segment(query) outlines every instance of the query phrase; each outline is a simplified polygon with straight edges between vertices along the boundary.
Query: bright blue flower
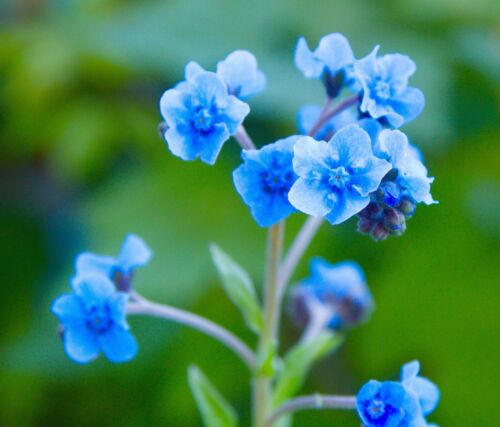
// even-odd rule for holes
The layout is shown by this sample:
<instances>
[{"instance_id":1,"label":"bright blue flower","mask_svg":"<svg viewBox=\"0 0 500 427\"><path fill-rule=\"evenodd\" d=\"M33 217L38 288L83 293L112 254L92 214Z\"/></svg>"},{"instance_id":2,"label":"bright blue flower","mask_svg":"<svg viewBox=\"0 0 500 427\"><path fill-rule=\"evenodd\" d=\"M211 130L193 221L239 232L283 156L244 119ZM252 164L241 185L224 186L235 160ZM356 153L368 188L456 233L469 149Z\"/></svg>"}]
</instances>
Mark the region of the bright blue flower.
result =
<instances>
[{"instance_id":1,"label":"bright blue flower","mask_svg":"<svg viewBox=\"0 0 500 427\"><path fill-rule=\"evenodd\" d=\"M73 293L60 296L53 302L51 310L61 323L63 340L66 354L77 363L87 363L94 360L102 351L111 362L124 362L133 358L137 352L137 343L129 331L125 311L128 300L128 294L116 291L115 287L109 279L102 275L91 274L86 276L77 276L72 283Z\"/></svg>"},{"instance_id":2,"label":"bright blue flower","mask_svg":"<svg viewBox=\"0 0 500 427\"><path fill-rule=\"evenodd\" d=\"M392 166L397 172L397 176L394 181L398 185L400 192L400 197L408 197L417 203L423 202L428 205L436 203L433 199L430 192L430 186L434 179L427 176L428 174L427 170L420 159L419 151L409 144L408 139L404 133L396 130L385 130L380 133L376 142L373 148L375 155L390 162Z\"/></svg>"},{"instance_id":3,"label":"bright blue flower","mask_svg":"<svg viewBox=\"0 0 500 427\"><path fill-rule=\"evenodd\" d=\"M374 302L371 294L366 284L364 273L359 265L352 261L348 261L332 264L321 258L313 258L310 266L311 276L301 281L294 291L292 304L302 313L298 315L304 317L302 323L308 323L315 320L314 318L319 315L323 318L324 326L333 329L340 329L357 325L366 320L374 309Z\"/></svg>"},{"instance_id":4,"label":"bright blue flower","mask_svg":"<svg viewBox=\"0 0 500 427\"><path fill-rule=\"evenodd\" d=\"M383 382L372 380L363 386L356 396L356 408L359 416L363 423L364 427L418 427L413 421L420 416L420 409L417 402L413 396L405 389L401 383L389 381Z\"/></svg>"},{"instance_id":5,"label":"bright blue flower","mask_svg":"<svg viewBox=\"0 0 500 427\"><path fill-rule=\"evenodd\" d=\"M369 194L377 189L383 177L391 168L390 163L374 156L372 151L370 137L368 133L356 125L348 125L335 134L329 142L317 141L309 137L303 137L296 142L294 149L294 158L293 163L294 169L299 178L292 187L289 194L289 200L294 207L303 212L316 217L325 216L328 221L333 224L338 224L348 219L366 207L370 200Z\"/></svg>"},{"instance_id":6,"label":"bright blue flower","mask_svg":"<svg viewBox=\"0 0 500 427\"><path fill-rule=\"evenodd\" d=\"M77 276L84 276L90 274L101 274L107 277L113 281L119 290L126 291L130 290L132 280L135 269L148 263L152 255L151 251L144 241L139 237L133 234L128 234L125 239L118 256L116 257L98 255L91 253L83 253L78 256L76 260L76 268Z\"/></svg>"},{"instance_id":7,"label":"bright blue flower","mask_svg":"<svg viewBox=\"0 0 500 427\"><path fill-rule=\"evenodd\" d=\"M288 199L288 192L297 178L292 163L294 142L300 137L292 136L267 145L258 150L244 150L242 154L243 164L236 169L233 174L234 183L238 192L244 201L250 208L253 217L260 226L267 227L281 221L295 211Z\"/></svg>"},{"instance_id":8,"label":"bright blue flower","mask_svg":"<svg viewBox=\"0 0 500 427\"><path fill-rule=\"evenodd\" d=\"M304 37L300 38L297 43L294 57L297 68L303 73L306 78L312 78L316 79L321 77L325 70L332 76L341 71L353 63L355 59L352 50L348 41L342 34L337 33L333 33L321 38L318 47L313 51L310 50Z\"/></svg>"},{"instance_id":9,"label":"bright blue flower","mask_svg":"<svg viewBox=\"0 0 500 427\"><path fill-rule=\"evenodd\" d=\"M427 415L434 411L440 399L440 393L438 387L428 379L418 376L420 365L418 361L414 361L403 365L401 372L401 381L404 387L409 391L415 394L419 402L423 415Z\"/></svg>"},{"instance_id":10,"label":"bright blue flower","mask_svg":"<svg viewBox=\"0 0 500 427\"><path fill-rule=\"evenodd\" d=\"M217 65L217 75L221 77L226 83L230 94L235 96L241 99L245 99L262 91L266 85L266 77L264 73L258 69L256 58L249 52L245 50L236 50L227 56L226 60L220 61Z\"/></svg>"},{"instance_id":11,"label":"bright blue flower","mask_svg":"<svg viewBox=\"0 0 500 427\"><path fill-rule=\"evenodd\" d=\"M392 127L399 127L405 122L409 122L420 114L424 106L424 97L421 90L408 86L408 79L416 70L415 63L407 56L399 54L390 54L377 58L378 45L368 56L354 63L354 73L362 88L362 102L360 108L362 112L366 112L376 119L384 119Z\"/></svg>"},{"instance_id":12,"label":"bright blue flower","mask_svg":"<svg viewBox=\"0 0 500 427\"><path fill-rule=\"evenodd\" d=\"M249 112L249 106L234 96L228 94L228 89L226 83L214 73L204 71L195 63L191 63L186 66L186 81L182 82L173 89L167 90L162 96L160 102L160 110L166 124L165 138L169 148L173 154L185 160L194 160L199 157L205 163L214 164L223 145L235 131Z\"/></svg>"}]
</instances>

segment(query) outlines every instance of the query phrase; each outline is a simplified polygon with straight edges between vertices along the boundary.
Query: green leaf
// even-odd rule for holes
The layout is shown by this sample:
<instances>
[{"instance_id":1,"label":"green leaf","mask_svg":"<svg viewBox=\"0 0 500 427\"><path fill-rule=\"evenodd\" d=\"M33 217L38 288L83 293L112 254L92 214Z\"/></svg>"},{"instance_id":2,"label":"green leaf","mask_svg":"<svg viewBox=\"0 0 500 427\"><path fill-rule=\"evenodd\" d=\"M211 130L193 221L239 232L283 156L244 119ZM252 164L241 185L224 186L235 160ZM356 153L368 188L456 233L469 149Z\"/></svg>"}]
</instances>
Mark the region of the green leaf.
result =
<instances>
[{"instance_id":1,"label":"green leaf","mask_svg":"<svg viewBox=\"0 0 500 427\"><path fill-rule=\"evenodd\" d=\"M278 377L275 392L273 398L273 405L276 406L282 403L287 399L292 396L301 388L312 365L319 359L336 349L343 341L344 336L325 331L312 340L305 343L300 343L289 351L284 358L284 363Z\"/></svg>"},{"instance_id":2,"label":"green leaf","mask_svg":"<svg viewBox=\"0 0 500 427\"><path fill-rule=\"evenodd\" d=\"M238 425L237 416L234 410L230 405L218 391L209 381L197 366L191 366L188 370L188 378L189 384L204 422L205 427L235 427Z\"/></svg>"},{"instance_id":3,"label":"green leaf","mask_svg":"<svg viewBox=\"0 0 500 427\"><path fill-rule=\"evenodd\" d=\"M263 322L261 312L254 287L251 279L247 272L216 245L212 244L210 249L214 263L218 271L225 290L231 300L240 310L247 324L251 330L258 334L261 330Z\"/></svg>"}]
</instances>

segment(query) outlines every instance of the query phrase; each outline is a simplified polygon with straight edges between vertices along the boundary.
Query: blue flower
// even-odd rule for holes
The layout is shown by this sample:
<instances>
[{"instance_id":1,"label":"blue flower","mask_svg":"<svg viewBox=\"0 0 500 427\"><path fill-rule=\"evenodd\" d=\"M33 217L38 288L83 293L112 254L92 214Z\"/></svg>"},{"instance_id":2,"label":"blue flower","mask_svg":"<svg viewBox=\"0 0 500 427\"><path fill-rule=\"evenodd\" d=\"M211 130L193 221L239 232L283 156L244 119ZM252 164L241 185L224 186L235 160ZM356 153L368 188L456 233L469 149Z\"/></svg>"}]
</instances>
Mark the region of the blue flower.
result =
<instances>
[{"instance_id":1,"label":"blue flower","mask_svg":"<svg viewBox=\"0 0 500 427\"><path fill-rule=\"evenodd\" d=\"M437 203L433 199L430 192L430 186L434 179L427 176L428 172L421 160L419 151L409 144L408 139L404 133L396 130L385 130L380 133L376 142L373 147L375 155L390 162L394 170L398 172L394 182L399 186L400 197L408 197L417 203L423 202L427 205Z\"/></svg>"},{"instance_id":2,"label":"blue flower","mask_svg":"<svg viewBox=\"0 0 500 427\"><path fill-rule=\"evenodd\" d=\"M352 50L348 41L342 34L336 33L332 33L321 38L318 47L313 51L310 50L304 37L300 38L297 43L294 57L297 68L303 73L306 78L312 78L316 79L322 77L323 72L326 71L332 76L341 71L353 63L355 59Z\"/></svg>"},{"instance_id":3,"label":"blue flower","mask_svg":"<svg viewBox=\"0 0 500 427\"><path fill-rule=\"evenodd\" d=\"M111 281L104 276L95 274L84 276L78 276L72 283L73 293L60 296L53 302L51 310L61 323L63 340L66 354L77 363L87 363L94 360L102 351L111 362L124 362L133 358L137 352L137 343L129 331L129 327L126 321L125 311L128 300L128 294L116 291L115 287Z\"/></svg>"},{"instance_id":4,"label":"blue flower","mask_svg":"<svg viewBox=\"0 0 500 427\"><path fill-rule=\"evenodd\" d=\"M186 81L182 82L173 89L167 90L162 96L160 102L161 113L166 123L166 129L164 137L171 152L184 160L194 160L199 157L205 163L214 164L223 145L235 131L249 112L249 106L234 96L228 94L228 89L226 83L214 73L204 71L195 63L191 63L186 66Z\"/></svg>"},{"instance_id":5,"label":"blue flower","mask_svg":"<svg viewBox=\"0 0 500 427\"><path fill-rule=\"evenodd\" d=\"M380 382L372 380L363 386L356 397L356 409L365 427L432 427L426 421L425 416L431 413L435 408L439 400L439 391L436 385L427 379L418 376L420 365L416 360L403 366L401 374L401 382Z\"/></svg>"},{"instance_id":6,"label":"blue flower","mask_svg":"<svg viewBox=\"0 0 500 427\"><path fill-rule=\"evenodd\" d=\"M362 88L362 102L360 107L361 111L369 113L371 117L378 119L385 119L390 126L398 128L405 122L409 122L420 114L424 106L424 97L421 90L408 86L408 79L416 70L415 63L407 56L399 54L390 54L377 58L378 45L370 54L354 63L354 73Z\"/></svg>"},{"instance_id":7,"label":"blue flower","mask_svg":"<svg viewBox=\"0 0 500 427\"><path fill-rule=\"evenodd\" d=\"M228 87L229 93L241 99L245 99L262 91L266 85L266 75L258 68L256 59L253 54L245 50L236 50L227 56L226 60L220 61L217 65L217 75L225 81Z\"/></svg>"},{"instance_id":8,"label":"blue flower","mask_svg":"<svg viewBox=\"0 0 500 427\"><path fill-rule=\"evenodd\" d=\"M142 239L133 234L128 234L125 239L117 257L106 256L102 256L91 253L83 253L78 256L76 260L76 268L77 276L84 276L90 274L101 274L112 280L118 289L124 291L129 291L131 287L131 283L135 269L148 263L152 255L151 251Z\"/></svg>"},{"instance_id":9,"label":"blue flower","mask_svg":"<svg viewBox=\"0 0 500 427\"><path fill-rule=\"evenodd\" d=\"M440 394L438 387L428 379L418 376L420 365L418 361L414 361L403 365L401 372L401 381L404 387L410 392L415 394L419 402L423 416L427 415L433 412L439 402Z\"/></svg>"},{"instance_id":10,"label":"blue flower","mask_svg":"<svg viewBox=\"0 0 500 427\"><path fill-rule=\"evenodd\" d=\"M281 221L295 211L288 199L288 192L297 178L292 163L294 142L300 137L292 136L265 146L259 150L245 150L242 154L244 163L234 171L233 178L236 189L244 201L250 208L253 217L260 226L267 227Z\"/></svg>"},{"instance_id":11,"label":"blue flower","mask_svg":"<svg viewBox=\"0 0 500 427\"><path fill-rule=\"evenodd\" d=\"M294 291L292 302L292 311L299 323L307 324L311 322L322 322L324 327L335 329L341 329L358 325L367 319L374 309L374 302L365 280L364 274L360 266L351 260L331 265L323 258L314 258L311 262L311 276L301 281ZM316 319L319 315L322 319Z\"/></svg>"},{"instance_id":12,"label":"blue flower","mask_svg":"<svg viewBox=\"0 0 500 427\"><path fill-rule=\"evenodd\" d=\"M356 397L356 408L359 416L363 423L364 427L418 427L411 422L420 415L418 403L410 393L408 393L401 383L390 381L382 382L371 380L361 388Z\"/></svg>"},{"instance_id":13,"label":"blue flower","mask_svg":"<svg viewBox=\"0 0 500 427\"><path fill-rule=\"evenodd\" d=\"M292 187L289 194L289 200L294 207L303 212L316 217L325 216L328 221L333 224L338 224L348 219L366 207L370 201L369 194L377 189L383 177L391 168L390 163L373 155L369 134L357 125L348 125L335 134L329 142L317 141L309 137L303 137L296 142L294 149L293 167L299 178Z\"/></svg>"}]
</instances>

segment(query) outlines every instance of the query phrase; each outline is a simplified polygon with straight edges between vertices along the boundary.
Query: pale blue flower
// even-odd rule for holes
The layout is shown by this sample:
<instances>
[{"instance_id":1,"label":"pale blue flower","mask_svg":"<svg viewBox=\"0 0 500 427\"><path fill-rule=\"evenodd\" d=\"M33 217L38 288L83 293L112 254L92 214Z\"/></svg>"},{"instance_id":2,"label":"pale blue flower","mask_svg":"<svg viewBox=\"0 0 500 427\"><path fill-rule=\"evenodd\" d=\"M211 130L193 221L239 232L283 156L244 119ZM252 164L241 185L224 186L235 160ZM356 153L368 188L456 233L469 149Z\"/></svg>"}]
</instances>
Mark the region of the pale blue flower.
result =
<instances>
[{"instance_id":1,"label":"pale blue flower","mask_svg":"<svg viewBox=\"0 0 500 427\"><path fill-rule=\"evenodd\" d=\"M384 130L379 135L373 148L375 155L386 160L391 163L393 169L398 173L394 180L399 188L399 192L400 198L409 197L414 201L418 203L422 202L428 205L435 203L430 192L430 186L434 179L428 176L428 172L419 157L419 152L409 144L407 136L402 132L395 130Z\"/></svg>"},{"instance_id":2,"label":"pale blue flower","mask_svg":"<svg viewBox=\"0 0 500 427\"><path fill-rule=\"evenodd\" d=\"M303 73L306 78L320 78L325 70L332 76L341 71L354 62L354 56L348 40L342 34L336 33L332 33L321 38L317 48L313 51L310 50L304 37L302 37L298 40L295 51L295 63L298 69Z\"/></svg>"},{"instance_id":3,"label":"pale blue flower","mask_svg":"<svg viewBox=\"0 0 500 427\"><path fill-rule=\"evenodd\" d=\"M62 336L65 350L68 356L77 363L87 363L94 360L102 351L111 362L124 362L133 358L137 352L137 343L129 331L125 311L128 300L128 294L117 291L113 283L105 276L98 274L91 274L84 276L77 276L72 283L73 293L60 296L53 302L51 310L61 323Z\"/></svg>"},{"instance_id":4,"label":"pale blue flower","mask_svg":"<svg viewBox=\"0 0 500 427\"><path fill-rule=\"evenodd\" d=\"M76 260L76 276L84 276L90 274L101 274L111 279L120 290L126 291L130 290L132 278L136 268L147 264L152 256L152 252L143 240L139 237L133 234L128 234L124 241L117 257L103 256L91 253L83 253L78 256Z\"/></svg>"},{"instance_id":5,"label":"pale blue flower","mask_svg":"<svg viewBox=\"0 0 500 427\"><path fill-rule=\"evenodd\" d=\"M267 145L258 150L244 150L242 154L243 162L233 173L235 187L245 203L249 206L253 217L260 226L267 227L281 221L295 211L288 199L288 192L297 178L292 166L293 146L299 136L292 136Z\"/></svg>"},{"instance_id":6,"label":"pale blue flower","mask_svg":"<svg viewBox=\"0 0 500 427\"><path fill-rule=\"evenodd\" d=\"M172 89L166 91L162 96L160 102L160 110L166 124L164 135L168 146L173 154L185 160L194 160L199 157L205 163L214 164L223 145L242 123L249 111L249 106L234 96L228 94L228 89L226 83L214 73L203 71L199 65L193 62L186 66L186 80Z\"/></svg>"},{"instance_id":7,"label":"pale blue flower","mask_svg":"<svg viewBox=\"0 0 500 427\"><path fill-rule=\"evenodd\" d=\"M424 97L421 90L408 86L409 77L416 71L416 65L408 56L399 54L389 54L377 58L378 45L370 54L354 63L354 71L356 78L361 85L362 91L362 101L360 107L361 111L369 113L374 119L384 119L392 127L400 127L403 123L411 121L420 114L424 106Z\"/></svg>"},{"instance_id":8,"label":"pale blue flower","mask_svg":"<svg viewBox=\"0 0 500 427\"><path fill-rule=\"evenodd\" d=\"M289 196L290 203L299 210L310 215L318 217L324 216L331 224L338 224L348 219L366 207L370 200L369 194L377 189L383 177L391 168L390 163L373 155L369 134L357 125L348 125L335 134L329 142L317 141L310 137L303 137L296 142L294 149L294 158L293 163L294 169L299 178L292 187Z\"/></svg>"},{"instance_id":9,"label":"pale blue flower","mask_svg":"<svg viewBox=\"0 0 500 427\"><path fill-rule=\"evenodd\" d=\"M439 402L440 394L438 387L428 379L418 376L420 365L418 361L413 361L404 365L401 370L401 382L405 388L416 395L422 410L423 415L427 415L433 412Z\"/></svg>"},{"instance_id":10,"label":"pale blue flower","mask_svg":"<svg viewBox=\"0 0 500 427\"><path fill-rule=\"evenodd\" d=\"M264 90L266 83L266 76L258 67L256 59L253 54L245 50L236 50L227 56L226 60L220 61L217 65L217 75L223 79L226 83L230 94L242 99L246 99Z\"/></svg>"}]
</instances>

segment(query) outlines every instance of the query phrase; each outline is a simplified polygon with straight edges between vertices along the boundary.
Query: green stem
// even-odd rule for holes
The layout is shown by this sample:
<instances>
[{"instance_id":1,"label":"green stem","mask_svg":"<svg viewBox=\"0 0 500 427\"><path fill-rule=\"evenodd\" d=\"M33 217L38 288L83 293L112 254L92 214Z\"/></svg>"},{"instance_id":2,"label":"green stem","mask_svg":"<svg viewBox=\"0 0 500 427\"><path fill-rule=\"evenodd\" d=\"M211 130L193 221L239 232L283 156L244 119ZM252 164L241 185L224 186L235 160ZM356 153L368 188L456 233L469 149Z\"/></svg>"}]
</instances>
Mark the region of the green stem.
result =
<instances>
[{"instance_id":1,"label":"green stem","mask_svg":"<svg viewBox=\"0 0 500 427\"><path fill-rule=\"evenodd\" d=\"M269 228L267 244L267 260L264 305L264 322L259 341L257 363L257 368L255 374L253 387L254 423L254 427L264 427L266 424L266 419L271 408L270 406L272 390L272 375L260 366L258 362L263 363L267 359L270 352L274 352L277 348L279 323L281 310L281 299L279 294L278 281L278 274L282 251L284 230L284 222L281 222Z\"/></svg>"}]
</instances>

